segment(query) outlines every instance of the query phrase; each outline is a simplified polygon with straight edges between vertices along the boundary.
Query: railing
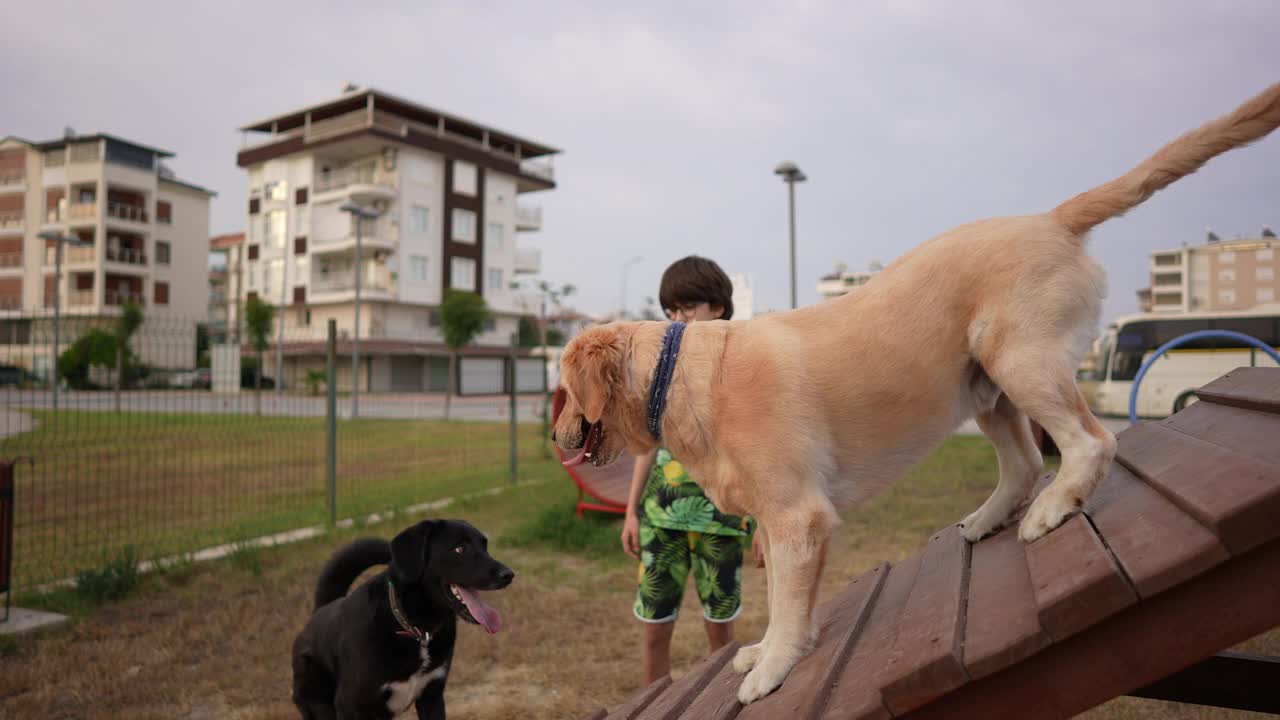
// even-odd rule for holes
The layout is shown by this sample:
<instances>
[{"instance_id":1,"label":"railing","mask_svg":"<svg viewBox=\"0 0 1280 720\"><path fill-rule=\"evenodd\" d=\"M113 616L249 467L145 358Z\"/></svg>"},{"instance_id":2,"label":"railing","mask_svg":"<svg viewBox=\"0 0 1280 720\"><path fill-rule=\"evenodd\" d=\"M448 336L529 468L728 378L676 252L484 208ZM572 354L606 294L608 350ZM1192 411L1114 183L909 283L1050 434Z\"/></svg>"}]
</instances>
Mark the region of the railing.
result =
<instances>
[{"instance_id":1,"label":"railing","mask_svg":"<svg viewBox=\"0 0 1280 720\"><path fill-rule=\"evenodd\" d=\"M376 169L373 163L345 168L325 174L319 174L315 183L316 192L323 192L339 189L354 184L384 184L377 182Z\"/></svg>"},{"instance_id":2,"label":"railing","mask_svg":"<svg viewBox=\"0 0 1280 720\"><path fill-rule=\"evenodd\" d=\"M106 251L106 259L110 261L128 264L145 265L147 261L145 253L142 251L130 248L118 248L108 247Z\"/></svg>"},{"instance_id":3,"label":"railing","mask_svg":"<svg viewBox=\"0 0 1280 720\"><path fill-rule=\"evenodd\" d=\"M59 207L52 207L47 210L46 215L46 223L61 223L63 215Z\"/></svg>"},{"instance_id":4,"label":"railing","mask_svg":"<svg viewBox=\"0 0 1280 720\"><path fill-rule=\"evenodd\" d=\"M63 262L68 263L91 262L96 259L96 247L90 246L88 247L64 247ZM52 266L56 265L56 248L52 247L46 247L44 259L47 266Z\"/></svg>"},{"instance_id":5,"label":"railing","mask_svg":"<svg viewBox=\"0 0 1280 720\"><path fill-rule=\"evenodd\" d=\"M541 226L542 220L542 207L533 207L517 204L516 206L515 213L518 226L536 228Z\"/></svg>"},{"instance_id":6,"label":"railing","mask_svg":"<svg viewBox=\"0 0 1280 720\"><path fill-rule=\"evenodd\" d=\"M68 206L68 217L71 219L95 219L97 214L97 202L82 202L80 203L73 203Z\"/></svg>"},{"instance_id":7,"label":"railing","mask_svg":"<svg viewBox=\"0 0 1280 720\"><path fill-rule=\"evenodd\" d=\"M15 268L23 266L23 254L20 250L16 252L6 252L0 253L0 268Z\"/></svg>"},{"instance_id":8,"label":"railing","mask_svg":"<svg viewBox=\"0 0 1280 720\"><path fill-rule=\"evenodd\" d=\"M549 181L554 181L555 177L554 168L549 161L532 159L530 160L525 160L520 163L520 171L525 174L540 178Z\"/></svg>"},{"instance_id":9,"label":"railing","mask_svg":"<svg viewBox=\"0 0 1280 720\"><path fill-rule=\"evenodd\" d=\"M390 271L384 265L369 265L361 284L362 292L368 290L386 292L394 292L396 287ZM310 288L313 293L321 293L354 291L354 273L348 272L333 273L327 278L312 279Z\"/></svg>"},{"instance_id":10,"label":"railing","mask_svg":"<svg viewBox=\"0 0 1280 720\"><path fill-rule=\"evenodd\" d=\"M355 221L348 217L341 219L346 222L330 223L320 228L316 234L315 245L320 246L331 245L353 241L356 234ZM380 218L359 220L362 241L366 242L374 240L390 243L393 237L389 218L381 217Z\"/></svg>"},{"instance_id":11,"label":"railing","mask_svg":"<svg viewBox=\"0 0 1280 720\"><path fill-rule=\"evenodd\" d=\"M22 302L21 297L13 296L4 296L0 298L0 310L5 310L10 311L22 309Z\"/></svg>"},{"instance_id":12,"label":"railing","mask_svg":"<svg viewBox=\"0 0 1280 720\"><path fill-rule=\"evenodd\" d=\"M73 289L68 292L67 297L67 302L68 306L80 307L93 305L95 301L95 291L92 289Z\"/></svg>"},{"instance_id":13,"label":"railing","mask_svg":"<svg viewBox=\"0 0 1280 720\"><path fill-rule=\"evenodd\" d=\"M148 222L148 215L144 207L117 202L108 201L106 211L108 216L113 218L143 223Z\"/></svg>"},{"instance_id":14,"label":"railing","mask_svg":"<svg viewBox=\"0 0 1280 720\"><path fill-rule=\"evenodd\" d=\"M0 229L21 229L24 225L25 215L23 211L4 211L0 213Z\"/></svg>"},{"instance_id":15,"label":"railing","mask_svg":"<svg viewBox=\"0 0 1280 720\"><path fill-rule=\"evenodd\" d=\"M104 294L104 304L111 306L121 306L128 302L132 302L140 305L145 304L145 299L142 293L128 291L106 290Z\"/></svg>"},{"instance_id":16,"label":"railing","mask_svg":"<svg viewBox=\"0 0 1280 720\"><path fill-rule=\"evenodd\" d=\"M0 171L0 186L19 185L24 184L26 179L25 171Z\"/></svg>"},{"instance_id":17,"label":"railing","mask_svg":"<svg viewBox=\"0 0 1280 720\"><path fill-rule=\"evenodd\" d=\"M514 256L514 270L518 273L537 273L541 271L541 254L539 248L529 248L517 247Z\"/></svg>"}]
</instances>

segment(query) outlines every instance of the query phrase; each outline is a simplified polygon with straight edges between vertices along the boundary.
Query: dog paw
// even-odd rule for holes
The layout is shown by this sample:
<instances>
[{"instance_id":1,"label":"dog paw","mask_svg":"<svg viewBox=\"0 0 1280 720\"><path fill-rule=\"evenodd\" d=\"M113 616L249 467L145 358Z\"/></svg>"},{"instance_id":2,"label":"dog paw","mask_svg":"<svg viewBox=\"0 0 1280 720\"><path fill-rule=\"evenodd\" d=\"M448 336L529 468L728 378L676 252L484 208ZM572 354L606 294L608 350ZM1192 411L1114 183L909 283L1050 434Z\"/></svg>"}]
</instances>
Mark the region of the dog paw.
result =
<instances>
[{"instance_id":1,"label":"dog paw","mask_svg":"<svg viewBox=\"0 0 1280 720\"><path fill-rule=\"evenodd\" d=\"M741 704L746 705L767 695L781 685L790 668L776 668L767 663L760 663L751 672L747 674L739 688L738 699Z\"/></svg>"},{"instance_id":2,"label":"dog paw","mask_svg":"<svg viewBox=\"0 0 1280 720\"><path fill-rule=\"evenodd\" d=\"M984 513L982 508L971 514L960 523L962 537L970 543L975 543L996 533L1008 524L1009 517L997 518L988 513Z\"/></svg>"},{"instance_id":3,"label":"dog paw","mask_svg":"<svg viewBox=\"0 0 1280 720\"><path fill-rule=\"evenodd\" d=\"M1019 527L1019 536L1026 543L1033 542L1058 527L1080 509L1080 503L1064 495L1046 490L1034 501Z\"/></svg>"},{"instance_id":4,"label":"dog paw","mask_svg":"<svg viewBox=\"0 0 1280 720\"><path fill-rule=\"evenodd\" d=\"M756 665L763 653L763 642L742 647L738 650L733 660L733 667L736 673L746 673L752 670Z\"/></svg>"}]
</instances>

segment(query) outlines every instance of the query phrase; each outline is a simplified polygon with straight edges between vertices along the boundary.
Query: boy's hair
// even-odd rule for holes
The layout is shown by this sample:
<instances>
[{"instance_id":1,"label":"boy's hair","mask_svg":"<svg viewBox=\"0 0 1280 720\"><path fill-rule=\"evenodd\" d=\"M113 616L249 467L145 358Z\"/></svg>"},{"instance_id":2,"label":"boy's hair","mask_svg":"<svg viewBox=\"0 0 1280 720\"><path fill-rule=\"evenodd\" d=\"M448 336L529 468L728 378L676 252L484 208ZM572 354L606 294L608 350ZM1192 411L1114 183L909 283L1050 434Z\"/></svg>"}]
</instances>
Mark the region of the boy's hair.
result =
<instances>
[{"instance_id":1,"label":"boy's hair","mask_svg":"<svg viewBox=\"0 0 1280 720\"><path fill-rule=\"evenodd\" d=\"M733 290L731 280L714 261L695 255L691 255L675 262L666 269L660 282L659 302L664 311L672 312L681 304L708 302L710 306L723 308L721 319L731 319L734 309L732 299Z\"/></svg>"}]
</instances>

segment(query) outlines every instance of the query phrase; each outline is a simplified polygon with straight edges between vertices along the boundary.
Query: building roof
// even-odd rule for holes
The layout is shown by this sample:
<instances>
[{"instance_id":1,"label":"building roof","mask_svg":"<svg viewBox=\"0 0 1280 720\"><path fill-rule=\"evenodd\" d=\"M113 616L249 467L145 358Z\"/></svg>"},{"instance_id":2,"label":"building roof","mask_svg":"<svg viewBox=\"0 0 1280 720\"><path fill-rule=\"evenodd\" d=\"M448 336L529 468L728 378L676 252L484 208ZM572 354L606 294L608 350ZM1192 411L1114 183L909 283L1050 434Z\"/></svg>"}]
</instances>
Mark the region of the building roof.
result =
<instances>
[{"instance_id":1,"label":"building roof","mask_svg":"<svg viewBox=\"0 0 1280 720\"><path fill-rule=\"evenodd\" d=\"M217 193L204 187L180 180L174 177L163 176L158 177L159 181L177 185L192 190L206 194L212 197L216 197Z\"/></svg>"},{"instance_id":2,"label":"building roof","mask_svg":"<svg viewBox=\"0 0 1280 720\"><path fill-rule=\"evenodd\" d=\"M488 132L492 145L520 145L521 157L529 158L559 153L560 149L483 124L384 92L375 88L356 88L331 99L240 126L239 131L260 132L285 131L302 127L305 123L307 113L326 117L352 111L364 106L371 95L375 105L396 115L427 124L433 124L442 119L451 126L451 130L465 134Z\"/></svg>"},{"instance_id":3,"label":"building roof","mask_svg":"<svg viewBox=\"0 0 1280 720\"><path fill-rule=\"evenodd\" d=\"M58 149L70 144L104 139L125 145L163 157L174 157L173 152L138 143L113 135L105 133L95 133L84 135L75 135L48 141L33 143L35 147L43 151Z\"/></svg>"},{"instance_id":4,"label":"building roof","mask_svg":"<svg viewBox=\"0 0 1280 720\"><path fill-rule=\"evenodd\" d=\"M212 237L209 242L210 249L225 249L238 246L243 245L245 240L245 233L241 232L237 233L223 234Z\"/></svg>"}]
</instances>

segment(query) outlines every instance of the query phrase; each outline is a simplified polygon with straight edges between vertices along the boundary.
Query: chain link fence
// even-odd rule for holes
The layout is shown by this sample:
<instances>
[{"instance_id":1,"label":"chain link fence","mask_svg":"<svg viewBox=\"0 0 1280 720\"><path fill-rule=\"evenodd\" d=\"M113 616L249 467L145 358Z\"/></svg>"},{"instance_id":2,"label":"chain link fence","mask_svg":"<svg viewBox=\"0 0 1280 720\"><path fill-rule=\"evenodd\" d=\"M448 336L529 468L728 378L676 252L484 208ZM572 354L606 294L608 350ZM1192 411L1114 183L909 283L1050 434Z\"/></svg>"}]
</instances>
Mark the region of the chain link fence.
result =
<instances>
[{"instance_id":1,"label":"chain link fence","mask_svg":"<svg viewBox=\"0 0 1280 720\"><path fill-rule=\"evenodd\" d=\"M544 392L516 396L516 453L511 453L511 397L489 395L453 398L454 422L443 422L443 393L359 393L359 418L351 419L352 396L340 373L329 374L324 363L282 361L277 374L273 347L264 354L263 389L256 390L256 353L247 347L229 350L237 356L230 389L201 367L209 352L198 323L177 319L146 319L119 353L115 318L62 318L57 334L62 384L55 390L50 381L55 335L52 317L0 320L0 460L32 459L16 468L14 588L29 589L99 567L129 550L144 560L180 556L202 548L498 487L513 480L513 456L521 475L551 466L542 423ZM335 453L328 455L328 385L334 384ZM334 363L350 376L350 357L342 354ZM334 467L334 487L329 486L330 459Z\"/></svg>"}]
</instances>

